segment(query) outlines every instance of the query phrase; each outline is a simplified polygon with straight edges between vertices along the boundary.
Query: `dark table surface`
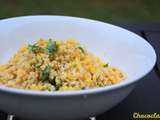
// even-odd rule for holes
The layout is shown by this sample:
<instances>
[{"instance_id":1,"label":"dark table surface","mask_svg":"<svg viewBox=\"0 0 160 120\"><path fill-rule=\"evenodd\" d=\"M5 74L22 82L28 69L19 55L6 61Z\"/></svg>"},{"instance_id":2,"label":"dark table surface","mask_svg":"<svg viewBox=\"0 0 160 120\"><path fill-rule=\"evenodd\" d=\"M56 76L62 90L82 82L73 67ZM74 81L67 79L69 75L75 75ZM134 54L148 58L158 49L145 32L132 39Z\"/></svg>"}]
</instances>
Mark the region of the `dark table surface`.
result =
<instances>
[{"instance_id":1,"label":"dark table surface","mask_svg":"<svg viewBox=\"0 0 160 120\"><path fill-rule=\"evenodd\" d=\"M160 58L159 60L160 54L160 24L120 24L116 23L116 25L117 25L132 31L139 35L145 39L155 48L157 55L158 58L157 63L153 70L138 83L138 84L128 97L124 100L118 105L105 113L102 114L96 117L96 120L130 120L134 118L132 116L134 112L145 113L160 113ZM0 113L0 120L7 120L7 115L1 112ZM16 118L13 119L16 120Z\"/></svg>"}]
</instances>

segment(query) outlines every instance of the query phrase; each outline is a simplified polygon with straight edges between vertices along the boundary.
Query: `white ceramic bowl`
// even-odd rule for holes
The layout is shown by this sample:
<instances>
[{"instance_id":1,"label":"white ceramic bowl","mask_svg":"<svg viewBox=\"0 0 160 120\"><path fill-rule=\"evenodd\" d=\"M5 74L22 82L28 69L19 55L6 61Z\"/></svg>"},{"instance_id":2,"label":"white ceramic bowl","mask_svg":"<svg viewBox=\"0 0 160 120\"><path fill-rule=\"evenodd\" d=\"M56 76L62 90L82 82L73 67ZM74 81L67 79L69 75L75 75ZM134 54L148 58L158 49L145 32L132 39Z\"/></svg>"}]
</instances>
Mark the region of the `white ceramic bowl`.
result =
<instances>
[{"instance_id":1,"label":"white ceramic bowl","mask_svg":"<svg viewBox=\"0 0 160 120\"><path fill-rule=\"evenodd\" d=\"M99 88L86 90L65 92L46 92L23 90L11 88L0 87L0 109L4 111L21 117L30 118L36 118L45 120L50 119L60 120L69 119L79 119L97 115L104 112L108 110L117 104L125 98L131 91L139 80L151 71L156 61L156 55L154 50L151 45L142 38L133 33L119 27L109 24L97 21L86 19L73 17L59 16L27 16L25 17L18 17L9 19L5 19L0 21L0 63L5 63L19 47L24 44L28 43L32 43L41 38L46 38L44 39L53 38L58 39L65 40L69 38L74 38L78 40L81 44L111 65L116 66L123 70L127 75L127 79L120 83L115 85Z\"/></svg>"}]
</instances>

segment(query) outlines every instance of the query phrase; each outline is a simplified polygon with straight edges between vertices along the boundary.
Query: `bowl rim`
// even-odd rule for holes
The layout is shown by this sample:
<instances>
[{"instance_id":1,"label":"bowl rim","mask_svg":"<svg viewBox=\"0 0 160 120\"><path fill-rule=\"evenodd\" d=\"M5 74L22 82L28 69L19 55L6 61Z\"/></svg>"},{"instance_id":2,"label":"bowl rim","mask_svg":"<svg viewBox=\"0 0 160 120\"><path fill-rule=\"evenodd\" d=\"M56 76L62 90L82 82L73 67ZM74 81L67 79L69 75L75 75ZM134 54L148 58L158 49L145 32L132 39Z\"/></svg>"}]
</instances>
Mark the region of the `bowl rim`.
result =
<instances>
[{"instance_id":1,"label":"bowl rim","mask_svg":"<svg viewBox=\"0 0 160 120\"><path fill-rule=\"evenodd\" d=\"M54 92L48 91L43 91L27 90L15 88L0 86L0 92L4 92L12 94L26 95L37 96L71 96L82 95L91 94L95 94L103 92L111 91L117 89L125 87L134 83L135 83L141 79L150 72L153 68L156 62L157 58L155 51L155 50L150 43L145 40L141 37L130 31L121 27L108 23L97 20L90 19L86 18L76 17L71 16L55 15L30 15L26 16L22 16L7 18L1 19L0 22L11 20L22 19L20 18L24 19L34 17L32 18L45 17L63 17L69 19L82 20L90 22L94 22L102 24L106 24L112 27L114 27L118 29L124 30L129 33L134 35L140 38L152 49L154 58L153 60L154 60L151 67L144 73L139 78L135 79L131 79L130 81L124 82L123 81L119 83L109 86L101 87L97 88L93 88L84 90L66 91L52 91Z\"/></svg>"}]
</instances>

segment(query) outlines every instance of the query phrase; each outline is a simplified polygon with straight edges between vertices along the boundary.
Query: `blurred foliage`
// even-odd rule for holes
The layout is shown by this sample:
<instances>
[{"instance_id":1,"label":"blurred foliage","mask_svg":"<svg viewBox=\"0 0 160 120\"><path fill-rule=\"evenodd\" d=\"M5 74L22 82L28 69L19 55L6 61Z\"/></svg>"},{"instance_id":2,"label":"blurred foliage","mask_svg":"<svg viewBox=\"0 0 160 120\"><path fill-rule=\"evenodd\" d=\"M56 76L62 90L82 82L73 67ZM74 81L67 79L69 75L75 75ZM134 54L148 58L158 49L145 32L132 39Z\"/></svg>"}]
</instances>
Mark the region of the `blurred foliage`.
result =
<instances>
[{"instance_id":1,"label":"blurred foliage","mask_svg":"<svg viewBox=\"0 0 160 120\"><path fill-rule=\"evenodd\" d=\"M160 0L0 0L0 18L4 18L16 16L33 15L47 14L48 15L59 15L76 16L90 18L104 21L113 22L159 22L160 20Z\"/></svg>"}]
</instances>

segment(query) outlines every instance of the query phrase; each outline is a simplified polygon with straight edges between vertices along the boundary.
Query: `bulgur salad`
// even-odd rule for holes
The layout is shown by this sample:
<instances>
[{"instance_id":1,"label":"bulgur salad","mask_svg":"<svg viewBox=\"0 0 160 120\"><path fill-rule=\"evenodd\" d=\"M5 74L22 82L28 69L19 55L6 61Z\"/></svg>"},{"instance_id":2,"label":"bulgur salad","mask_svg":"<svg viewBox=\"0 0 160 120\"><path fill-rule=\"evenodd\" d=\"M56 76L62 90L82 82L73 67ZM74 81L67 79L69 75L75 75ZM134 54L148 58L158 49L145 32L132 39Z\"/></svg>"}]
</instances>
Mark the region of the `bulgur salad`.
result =
<instances>
[{"instance_id":1,"label":"bulgur salad","mask_svg":"<svg viewBox=\"0 0 160 120\"><path fill-rule=\"evenodd\" d=\"M34 44L30 45L25 45L21 48L18 51L6 64L0 65L0 85L16 88L33 90L48 91L54 91L77 90L81 90L91 88L101 87L110 85L118 83L125 79L125 74L120 70L118 68L112 67L107 63L103 62L101 59L89 52L84 48L80 44L78 41L74 40L59 41L47 40L40 39Z\"/></svg>"}]
</instances>

